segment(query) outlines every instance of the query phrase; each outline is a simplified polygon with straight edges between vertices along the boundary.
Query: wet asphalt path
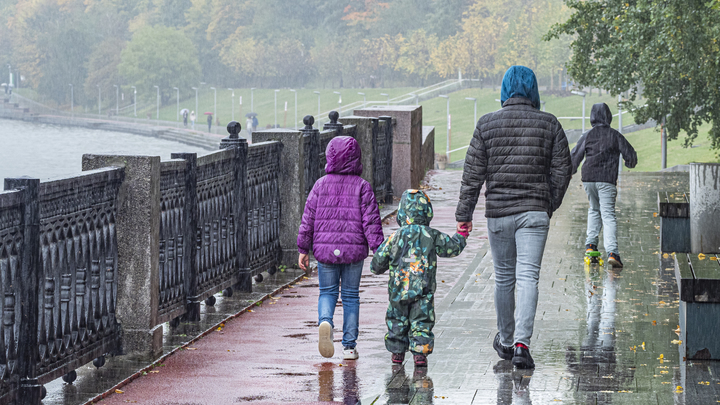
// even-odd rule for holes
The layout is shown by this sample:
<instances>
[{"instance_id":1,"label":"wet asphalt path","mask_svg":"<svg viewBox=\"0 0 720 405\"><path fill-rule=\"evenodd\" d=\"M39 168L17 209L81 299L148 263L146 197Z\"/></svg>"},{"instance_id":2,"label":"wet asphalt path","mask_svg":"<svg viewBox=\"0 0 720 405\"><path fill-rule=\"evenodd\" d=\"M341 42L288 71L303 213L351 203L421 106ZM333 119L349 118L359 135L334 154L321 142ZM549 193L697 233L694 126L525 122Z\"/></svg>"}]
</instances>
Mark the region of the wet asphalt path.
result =
<instances>
[{"instance_id":1,"label":"wet asphalt path","mask_svg":"<svg viewBox=\"0 0 720 405\"><path fill-rule=\"evenodd\" d=\"M196 404L254 403L259 404L305 403L376 404L414 403L419 404L707 404L720 402L720 364L716 362L684 363L677 345L678 299L671 257L663 259L659 249L656 191L687 191L687 177L680 174L624 174L619 182L618 211L620 252L626 267L621 271L584 265L583 258L587 201L578 178L573 180L562 208L553 216L540 279L540 298L531 349L537 366L533 371L513 370L509 362L500 360L491 347L495 329L492 258L485 248L485 223L480 202L471 243L463 256L440 262L435 352L430 356L428 370L414 369L411 361L393 368L382 340L385 331L386 277L365 273L361 285L359 361L342 361L339 330L335 330L336 355L328 361L317 354L316 308L318 291L316 275L298 282L182 351L171 356L146 375L125 386L101 403ZM437 211L433 226L450 233L454 227L454 209L461 171L445 171L432 174L428 192ZM342 309L339 303L335 323L342 323ZM384 233L389 234L397 226L387 225Z\"/></svg>"}]
</instances>

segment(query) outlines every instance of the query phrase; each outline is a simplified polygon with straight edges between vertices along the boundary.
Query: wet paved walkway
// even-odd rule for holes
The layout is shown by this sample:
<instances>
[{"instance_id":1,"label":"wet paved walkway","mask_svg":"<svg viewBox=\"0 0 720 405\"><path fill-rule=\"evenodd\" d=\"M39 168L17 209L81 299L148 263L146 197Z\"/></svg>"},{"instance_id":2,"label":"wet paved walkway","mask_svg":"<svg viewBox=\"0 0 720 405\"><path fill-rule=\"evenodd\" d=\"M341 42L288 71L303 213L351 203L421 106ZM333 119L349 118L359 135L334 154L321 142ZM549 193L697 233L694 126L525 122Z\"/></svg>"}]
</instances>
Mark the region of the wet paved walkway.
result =
<instances>
[{"instance_id":1,"label":"wet paved walkway","mask_svg":"<svg viewBox=\"0 0 720 405\"><path fill-rule=\"evenodd\" d=\"M442 261L439 265L435 354L430 355L428 370L415 370L411 361L393 368L383 342L387 276L374 276L367 272L361 282L360 360L341 360L340 332L336 331L336 356L328 361L317 354L316 308L318 291L316 275L294 284L200 340L164 360L161 364L102 401L111 404L137 403L154 404L219 404L248 402L260 404L301 403L385 404L406 403L429 404L544 404L548 403L607 404L707 404L720 402L720 362L684 363L677 346L678 300L671 256L664 260L659 251L656 191L687 190L687 177L680 174L631 174L623 174L619 183L618 210L620 253L626 265L622 271L584 266L583 257L587 201L578 178L572 182L563 206L553 217L540 280L540 298L531 349L537 366L533 371L514 371L508 361L500 361L491 346L495 325L492 258L485 248L486 234L482 209L477 209L471 243L461 257ZM454 209L461 171L435 172L428 191L438 214L432 225L448 233L454 228ZM335 322L341 324L342 308L338 305ZM389 234L395 227L387 225L384 233Z\"/></svg>"}]
</instances>

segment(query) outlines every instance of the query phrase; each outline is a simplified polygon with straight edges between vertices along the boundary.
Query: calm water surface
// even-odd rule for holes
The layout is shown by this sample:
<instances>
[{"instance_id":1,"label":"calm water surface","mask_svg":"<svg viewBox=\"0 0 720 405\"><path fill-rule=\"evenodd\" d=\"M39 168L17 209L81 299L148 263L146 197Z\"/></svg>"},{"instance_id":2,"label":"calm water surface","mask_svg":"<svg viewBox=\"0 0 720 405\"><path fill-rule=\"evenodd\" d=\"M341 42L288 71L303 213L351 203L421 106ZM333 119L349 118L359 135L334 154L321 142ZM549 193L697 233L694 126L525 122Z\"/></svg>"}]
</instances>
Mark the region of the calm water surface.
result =
<instances>
[{"instance_id":1,"label":"calm water surface","mask_svg":"<svg viewBox=\"0 0 720 405\"><path fill-rule=\"evenodd\" d=\"M171 154L177 152L195 152L202 156L210 151L178 142L123 133L72 127L63 127L12 120L0 120L0 190L3 189L4 178L24 176L38 177L42 180L69 176L81 171L82 155L87 153L98 154L119 154L159 156L164 160L169 159Z\"/></svg>"}]
</instances>

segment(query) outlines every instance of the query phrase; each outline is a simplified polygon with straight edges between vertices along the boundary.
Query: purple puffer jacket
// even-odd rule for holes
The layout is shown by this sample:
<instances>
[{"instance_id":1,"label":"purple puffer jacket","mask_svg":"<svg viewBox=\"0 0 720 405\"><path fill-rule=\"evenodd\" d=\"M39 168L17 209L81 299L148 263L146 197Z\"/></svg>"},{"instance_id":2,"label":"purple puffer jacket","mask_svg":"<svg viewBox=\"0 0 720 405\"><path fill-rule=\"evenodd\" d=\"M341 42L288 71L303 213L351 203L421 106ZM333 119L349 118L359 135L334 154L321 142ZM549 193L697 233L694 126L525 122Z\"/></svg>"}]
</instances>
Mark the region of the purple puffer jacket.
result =
<instances>
[{"instance_id":1,"label":"purple puffer jacket","mask_svg":"<svg viewBox=\"0 0 720 405\"><path fill-rule=\"evenodd\" d=\"M360 146L354 138L346 136L340 136L332 139L327 146L326 155L327 162L326 169L327 174L316 182L307 199L297 241L298 251L306 255L311 249L315 257L320 263L335 264L348 264L364 260L368 255L368 249L376 250L384 239L378 205L370 184L360 177L362 170Z\"/></svg>"}]
</instances>

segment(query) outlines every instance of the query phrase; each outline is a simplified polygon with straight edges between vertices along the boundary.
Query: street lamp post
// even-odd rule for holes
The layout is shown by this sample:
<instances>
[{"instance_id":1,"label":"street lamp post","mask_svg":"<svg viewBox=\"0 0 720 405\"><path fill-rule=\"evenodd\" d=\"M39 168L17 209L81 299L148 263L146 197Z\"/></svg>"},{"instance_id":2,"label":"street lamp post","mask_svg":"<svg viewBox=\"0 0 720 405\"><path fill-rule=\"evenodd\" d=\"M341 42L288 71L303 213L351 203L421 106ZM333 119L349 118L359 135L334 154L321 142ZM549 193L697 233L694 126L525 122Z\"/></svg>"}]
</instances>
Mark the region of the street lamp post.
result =
<instances>
[{"instance_id":1,"label":"street lamp post","mask_svg":"<svg viewBox=\"0 0 720 405\"><path fill-rule=\"evenodd\" d=\"M198 88L196 87L192 87L193 91L194 89L196 94L195 93L196 104L195 113L198 114Z\"/></svg>"},{"instance_id":2,"label":"street lamp post","mask_svg":"<svg viewBox=\"0 0 720 405\"><path fill-rule=\"evenodd\" d=\"M227 89L231 91L232 107L231 120L234 121L234 89L230 88Z\"/></svg>"},{"instance_id":3,"label":"street lamp post","mask_svg":"<svg viewBox=\"0 0 720 405\"><path fill-rule=\"evenodd\" d=\"M98 102L98 115L101 116L101 89L99 84L95 86L99 87L98 88L99 93Z\"/></svg>"},{"instance_id":4,"label":"street lamp post","mask_svg":"<svg viewBox=\"0 0 720 405\"><path fill-rule=\"evenodd\" d=\"M74 91L73 84L69 84L69 85L71 89L71 113L74 117Z\"/></svg>"},{"instance_id":5,"label":"street lamp post","mask_svg":"<svg viewBox=\"0 0 720 405\"><path fill-rule=\"evenodd\" d=\"M113 85L116 89L116 116L120 115L119 114L119 86L117 85Z\"/></svg>"},{"instance_id":6,"label":"street lamp post","mask_svg":"<svg viewBox=\"0 0 720 405\"><path fill-rule=\"evenodd\" d=\"M210 89L214 90L214 107L213 114L215 118L217 115L217 91L215 87L210 87Z\"/></svg>"},{"instance_id":7,"label":"street lamp post","mask_svg":"<svg viewBox=\"0 0 720 405\"><path fill-rule=\"evenodd\" d=\"M295 122L295 130L299 129L298 128L297 109L297 91L294 89L290 89L290 91L294 93L295 112L295 118L294 116Z\"/></svg>"},{"instance_id":8,"label":"street lamp post","mask_svg":"<svg viewBox=\"0 0 720 405\"><path fill-rule=\"evenodd\" d=\"M446 153L447 163L450 163L450 130L451 126L450 121L450 97L447 95L439 95L439 97L444 98L447 100L447 122L446 149Z\"/></svg>"},{"instance_id":9,"label":"street lamp post","mask_svg":"<svg viewBox=\"0 0 720 405\"><path fill-rule=\"evenodd\" d=\"M366 106L366 94L361 92L358 92L358 95L362 95L363 97L363 108L367 107Z\"/></svg>"},{"instance_id":10,"label":"street lamp post","mask_svg":"<svg viewBox=\"0 0 720 405\"><path fill-rule=\"evenodd\" d=\"M320 101L320 92L318 91L314 91L315 95L316 93L318 97L318 120L320 117L321 112Z\"/></svg>"},{"instance_id":11,"label":"street lamp post","mask_svg":"<svg viewBox=\"0 0 720 405\"><path fill-rule=\"evenodd\" d=\"M275 89L274 92L274 127L277 128L277 94L280 90L279 89Z\"/></svg>"},{"instance_id":12,"label":"street lamp post","mask_svg":"<svg viewBox=\"0 0 720 405\"><path fill-rule=\"evenodd\" d=\"M386 96L387 98L387 104L389 107L390 98L389 94L384 93L380 93L381 96Z\"/></svg>"},{"instance_id":13,"label":"street lamp post","mask_svg":"<svg viewBox=\"0 0 720 405\"><path fill-rule=\"evenodd\" d=\"M152 86L157 89L156 104L156 120L160 121L159 120L159 109L160 99L159 90L159 86L155 85L156 86Z\"/></svg>"},{"instance_id":14,"label":"street lamp post","mask_svg":"<svg viewBox=\"0 0 720 405\"><path fill-rule=\"evenodd\" d=\"M570 93L583 97L582 112L582 133L585 133L585 124L586 104L586 93L581 91L573 91Z\"/></svg>"},{"instance_id":15,"label":"street lamp post","mask_svg":"<svg viewBox=\"0 0 720 405\"><path fill-rule=\"evenodd\" d=\"M174 87L172 88L176 90L176 121L179 121L179 89L178 87Z\"/></svg>"},{"instance_id":16,"label":"street lamp post","mask_svg":"<svg viewBox=\"0 0 720 405\"><path fill-rule=\"evenodd\" d=\"M474 123L477 123L477 98L469 97L464 98L467 100L474 101Z\"/></svg>"},{"instance_id":17,"label":"street lamp post","mask_svg":"<svg viewBox=\"0 0 720 405\"><path fill-rule=\"evenodd\" d=\"M136 106L136 95L137 93L136 86L132 86L130 87L134 90L133 93L133 100L134 112L134 116L137 117Z\"/></svg>"},{"instance_id":18,"label":"street lamp post","mask_svg":"<svg viewBox=\"0 0 720 405\"><path fill-rule=\"evenodd\" d=\"M251 88L251 112L254 112L254 92L255 88Z\"/></svg>"},{"instance_id":19,"label":"street lamp post","mask_svg":"<svg viewBox=\"0 0 720 405\"><path fill-rule=\"evenodd\" d=\"M342 100L341 93L336 91L335 91L332 93L339 95L339 102L338 100L339 107L338 116L341 116L342 110Z\"/></svg>"}]
</instances>

